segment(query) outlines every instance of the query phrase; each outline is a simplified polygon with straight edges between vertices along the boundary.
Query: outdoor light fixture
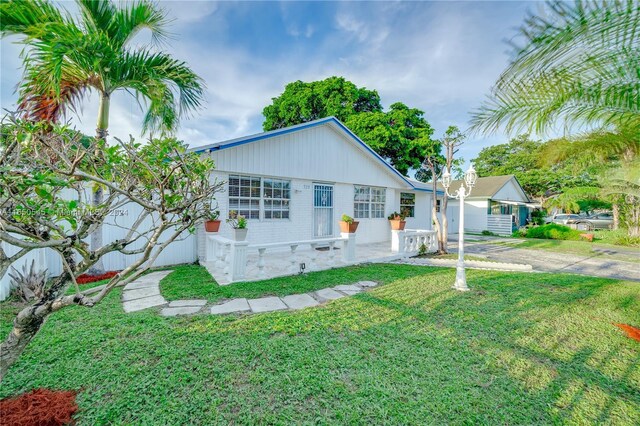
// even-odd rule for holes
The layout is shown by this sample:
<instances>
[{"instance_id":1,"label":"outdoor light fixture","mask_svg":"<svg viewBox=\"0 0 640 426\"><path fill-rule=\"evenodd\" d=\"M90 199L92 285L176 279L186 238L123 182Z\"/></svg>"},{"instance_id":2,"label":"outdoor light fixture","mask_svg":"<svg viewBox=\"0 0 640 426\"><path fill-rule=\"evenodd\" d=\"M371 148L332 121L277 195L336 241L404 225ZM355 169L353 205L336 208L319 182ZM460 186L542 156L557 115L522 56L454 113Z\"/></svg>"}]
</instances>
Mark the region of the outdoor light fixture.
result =
<instances>
[{"instance_id":1,"label":"outdoor light fixture","mask_svg":"<svg viewBox=\"0 0 640 426\"><path fill-rule=\"evenodd\" d=\"M460 200L459 215L459 233L458 256L456 278L453 288L460 291L466 291L470 290L466 282L466 278L464 262L464 199L470 195L471 191L477 180L478 176L472 164L464 175L464 184L461 183L460 187L455 192L453 196L448 192L451 185L451 175L446 170L442 176L442 184L448 197Z\"/></svg>"}]
</instances>

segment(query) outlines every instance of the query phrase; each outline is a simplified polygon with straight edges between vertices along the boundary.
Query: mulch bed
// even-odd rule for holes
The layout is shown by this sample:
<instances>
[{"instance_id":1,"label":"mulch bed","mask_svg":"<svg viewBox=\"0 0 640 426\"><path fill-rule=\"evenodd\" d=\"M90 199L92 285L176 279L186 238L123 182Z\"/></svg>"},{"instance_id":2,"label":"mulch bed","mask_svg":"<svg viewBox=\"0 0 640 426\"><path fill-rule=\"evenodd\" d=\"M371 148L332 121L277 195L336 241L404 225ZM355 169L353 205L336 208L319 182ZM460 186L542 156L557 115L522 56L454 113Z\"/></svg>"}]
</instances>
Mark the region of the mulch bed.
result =
<instances>
[{"instance_id":1,"label":"mulch bed","mask_svg":"<svg viewBox=\"0 0 640 426\"><path fill-rule=\"evenodd\" d=\"M628 337L637 341L640 341L640 329L637 328L626 324L613 324L623 330L627 335Z\"/></svg>"},{"instance_id":2,"label":"mulch bed","mask_svg":"<svg viewBox=\"0 0 640 426\"><path fill-rule=\"evenodd\" d=\"M77 277L76 280L78 284L85 284L103 280L112 278L120 272L118 271L110 271L100 275L90 275L84 274Z\"/></svg>"},{"instance_id":3,"label":"mulch bed","mask_svg":"<svg viewBox=\"0 0 640 426\"><path fill-rule=\"evenodd\" d=\"M72 391L57 391L46 389L37 389L12 398L0 400L0 425L25 426L59 426L73 424L72 416L79 409L75 401L76 392Z\"/></svg>"}]
</instances>

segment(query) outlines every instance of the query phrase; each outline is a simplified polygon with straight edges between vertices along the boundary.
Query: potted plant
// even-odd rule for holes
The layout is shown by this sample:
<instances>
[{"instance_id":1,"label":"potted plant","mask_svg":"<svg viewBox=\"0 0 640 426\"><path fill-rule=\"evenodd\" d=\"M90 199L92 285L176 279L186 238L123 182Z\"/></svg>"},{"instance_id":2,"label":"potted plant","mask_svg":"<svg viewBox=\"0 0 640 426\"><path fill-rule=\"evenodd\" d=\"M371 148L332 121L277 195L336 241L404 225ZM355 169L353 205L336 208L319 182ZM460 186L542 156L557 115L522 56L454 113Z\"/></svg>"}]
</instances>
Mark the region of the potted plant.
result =
<instances>
[{"instance_id":1,"label":"potted plant","mask_svg":"<svg viewBox=\"0 0 640 426\"><path fill-rule=\"evenodd\" d=\"M340 231L343 233L355 233L359 224L359 222L354 220L353 218L345 214L343 214L340 222L339 223L340 227Z\"/></svg>"},{"instance_id":2,"label":"potted plant","mask_svg":"<svg viewBox=\"0 0 640 426\"><path fill-rule=\"evenodd\" d=\"M204 223L206 232L210 232L214 233L219 231L221 221L218 219L220 214L218 210L214 210L209 212L206 219Z\"/></svg>"},{"instance_id":3,"label":"potted plant","mask_svg":"<svg viewBox=\"0 0 640 426\"><path fill-rule=\"evenodd\" d=\"M248 230L247 227L247 221L245 217L241 215L238 215L236 211L231 211L229 214L229 219L227 219L227 223L233 228L234 232L234 236L236 241L245 241Z\"/></svg>"},{"instance_id":4,"label":"potted plant","mask_svg":"<svg viewBox=\"0 0 640 426\"><path fill-rule=\"evenodd\" d=\"M402 213L394 212L390 215L389 215L388 219L391 225L391 229L394 230L404 230L406 224L405 217Z\"/></svg>"}]
</instances>

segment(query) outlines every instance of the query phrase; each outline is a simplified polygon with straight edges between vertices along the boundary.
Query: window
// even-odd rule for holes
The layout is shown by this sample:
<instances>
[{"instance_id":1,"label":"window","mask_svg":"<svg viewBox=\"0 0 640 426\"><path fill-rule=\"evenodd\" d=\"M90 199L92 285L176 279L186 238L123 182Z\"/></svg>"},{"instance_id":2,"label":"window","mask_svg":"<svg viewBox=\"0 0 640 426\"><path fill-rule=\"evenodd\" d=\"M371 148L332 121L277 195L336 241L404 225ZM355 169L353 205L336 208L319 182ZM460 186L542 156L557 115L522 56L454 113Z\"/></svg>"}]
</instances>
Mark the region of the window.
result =
<instances>
[{"instance_id":1,"label":"window","mask_svg":"<svg viewBox=\"0 0 640 426\"><path fill-rule=\"evenodd\" d=\"M354 186L354 218L384 218L386 192L386 188L379 188L363 186Z\"/></svg>"},{"instance_id":2,"label":"window","mask_svg":"<svg viewBox=\"0 0 640 426\"><path fill-rule=\"evenodd\" d=\"M400 211L403 216L408 217L415 217L415 194L411 193L400 193Z\"/></svg>"},{"instance_id":3,"label":"window","mask_svg":"<svg viewBox=\"0 0 640 426\"><path fill-rule=\"evenodd\" d=\"M229 175L229 212L234 211L248 219L288 219L290 214L289 208L291 195L290 181L263 178L252 176Z\"/></svg>"},{"instance_id":4,"label":"window","mask_svg":"<svg viewBox=\"0 0 640 426\"><path fill-rule=\"evenodd\" d=\"M441 200L437 199L436 202L436 212L440 212L441 206Z\"/></svg>"},{"instance_id":5,"label":"window","mask_svg":"<svg viewBox=\"0 0 640 426\"><path fill-rule=\"evenodd\" d=\"M229 175L229 212L234 211L248 219L259 219L260 215L260 177Z\"/></svg>"},{"instance_id":6,"label":"window","mask_svg":"<svg viewBox=\"0 0 640 426\"><path fill-rule=\"evenodd\" d=\"M264 219L289 219L290 188L290 182L282 180L268 179L264 178L263 183L264 213Z\"/></svg>"}]
</instances>

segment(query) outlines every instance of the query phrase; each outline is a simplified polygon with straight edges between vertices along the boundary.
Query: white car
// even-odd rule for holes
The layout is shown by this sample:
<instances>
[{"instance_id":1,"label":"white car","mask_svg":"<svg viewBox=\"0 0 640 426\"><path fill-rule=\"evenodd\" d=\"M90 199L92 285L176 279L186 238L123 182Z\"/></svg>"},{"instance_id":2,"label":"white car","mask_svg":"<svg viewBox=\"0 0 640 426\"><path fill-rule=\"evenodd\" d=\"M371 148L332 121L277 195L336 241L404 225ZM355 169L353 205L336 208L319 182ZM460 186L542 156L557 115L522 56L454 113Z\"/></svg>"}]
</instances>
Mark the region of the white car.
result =
<instances>
[{"instance_id":1,"label":"white car","mask_svg":"<svg viewBox=\"0 0 640 426\"><path fill-rule=\"evenodd\" d=\"M554 223L563 225L567 225L568 221L575 221L581 219L581 216L580 216L576 214L557 214L556 215L545 217L545 224Z\"/></svg>"}]
</instances>

